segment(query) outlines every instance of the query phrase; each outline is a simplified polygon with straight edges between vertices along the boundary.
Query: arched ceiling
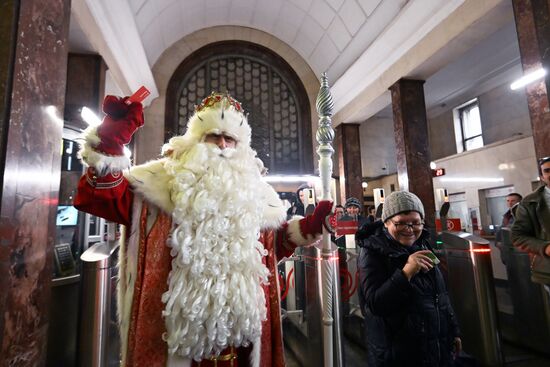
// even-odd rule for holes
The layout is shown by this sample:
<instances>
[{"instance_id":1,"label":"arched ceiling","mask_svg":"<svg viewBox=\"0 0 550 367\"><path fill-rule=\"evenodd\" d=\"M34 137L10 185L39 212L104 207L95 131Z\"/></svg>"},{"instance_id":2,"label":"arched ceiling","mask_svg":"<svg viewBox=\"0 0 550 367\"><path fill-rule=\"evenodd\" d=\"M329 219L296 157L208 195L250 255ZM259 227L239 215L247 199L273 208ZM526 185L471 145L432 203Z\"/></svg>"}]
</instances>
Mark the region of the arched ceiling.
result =
<instances>
[{"instance_id":1,"label":"arched ceiling","mask_svg":"<svg viewBox=\"0 0 550 367\"><path fill-rule=\"evenodd\" d=\"M230 25L252 27L277 37L294 49L305 59L317 75L326 70L336 79L343 74L380 35L397 16L408 1L404 0L233 0L226 1L211 0L128 0L150 64L154 64L162 52L183 37L200 29L221 25ZM427 4L431 0L424 0Z\"/></svg>"},{"instance_id":2,"label":"arched ceiling","mask_svg":"<svg viewBox=\"0 0 550 367\"><path fill-rule=\"evenodd\" d=\"M504 0L226 0L72 0L71 37L73 48L88 47L104 57L117 83L126 94L143 84L153 91L151 99L159 95L151 69L162 53L179 40L201 29L217 26L231 25L257 29L281 40L297 52L317 76L326 71L329 77L335 102L335 122L361 122L386 107L390 101L387 88L401 77L423 78L438 95L431 95L426 89L426 101L436 105L446 103L440 97L442 93L453 98L477 83L491 70L510 69L512 64L517 66L518 58L514 52L507 58L481 60L475 64L457 61L482 41L512 21L510 1ZM449 85L449 76L440 71L447 69L454 75L460 75L461 67L470 70L463 77L455 78L457 86ZM429 78L439 72L437 78L430 84ZM488 54L484 46L478 52ZM474 60L476 55L467 55Z\"/></svg>"}]
</instances>

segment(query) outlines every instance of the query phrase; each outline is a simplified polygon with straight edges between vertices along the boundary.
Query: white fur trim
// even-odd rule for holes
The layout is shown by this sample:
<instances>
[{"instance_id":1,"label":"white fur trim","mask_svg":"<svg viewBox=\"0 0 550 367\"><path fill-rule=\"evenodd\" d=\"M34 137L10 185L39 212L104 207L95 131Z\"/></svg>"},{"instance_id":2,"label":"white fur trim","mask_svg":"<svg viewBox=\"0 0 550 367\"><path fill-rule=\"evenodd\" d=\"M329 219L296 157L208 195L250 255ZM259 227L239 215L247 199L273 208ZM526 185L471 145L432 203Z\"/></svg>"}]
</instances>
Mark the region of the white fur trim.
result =
<instances>
[{"instance_id":1,"label":"white fur trim","mask_svg":"<svg viewBox=\"0 0 550 367\"><path fill-rule=\"evenodd\" d=\"M164 167L166 159L158 159L160 160L151 161L141 165L132 167L125 175L135 192L143 195L146 199L148 201L154 204L167 213L173 213L174 205L170 197L169 181L173 178L168 175Z\"/></svg>"},{"instance_id":2,"label":"white fur trim","mask_svg":"<svg viewBox=\"0 0 550 367\"><path fill-rule=\"evenodd\" d=\"M162 154L166 156L169 155L174 158L178 157L181 153L186 151L196 144L204 141L205 135L212 133L218 134L223 133L235 138L238 146L250 148L251 134L251 130L245 115L235 110L233 106L223 109L223 119L221 118L222 114L222 109L220 105L215 108L208 108L200 112L196 113L188 120L187 131L183 136L176 136L171 138L168 143L163 146L162 150Z\"/></svg>"},{"instance_id":3,"label":"white fur trim","mask_svg":"<svg viewBox=\"0 0 550 367\"><path fill-rule=\"evenodd\" d=\"M235 138L238 144L249 146L251 138L251 130L246 117L243 113L236 111L233 106L223 109L219 104L216 108L207 108L194 114L190 119L188 123L188 129L186 134L192 135L200 140L207 134L214 133L219 134L223 133Z\"/></svg>"},{"instance_id":4,"label":"white fur trim","mask_svg":"<svg viewBox=\"0 0 550 367\"><path fill-rule=\"evenodd\" d=\"M293 243L298 246L304 246L309 245L321 238L321 235L314 236L310 235L304 236L301 231L300 226L300 221L304 218L300 216L295 216L290 220L288 221L288 225L287 232L289 240Z\"/></svg>"},{"instance_id":5,"label":"white fur trim","mask_svg":"<svg viewBox=\"0 0 550 367\"><path fill-rule=\"evenodd\" d=\"M253 342L251 354L250 353L249 360L252 367L260 367L261 357L261 338L258 338Z\"/></svg>"},{"instance_id":6,"label":"white fur trim","mask_svg":"<svg viewBox=\"0 0 550 367\"><path fill-rule=\"evenodd\" d=\"M131 164L130 159L124 155L120 156L112 156L104 154L93 149L96 146L100 143L100 139L97 133L97 127L85 129L83 136L84 142L81 146L81 148L78 153L84 164L97 170L100 176L102 176L110 173L119 172L129 168Z\"/></svg>"},{"instance_id":7,"label":"white fur trim","mask_svg":"<svg viewBox=\"0 0 550 367\"><path fill-rule=\"evenodd\" d=\"M125 366L128 343L128 333L135 282L137 275L137 262L140 232L139 227L142 206L143 202L140 197L135 196L132 211L132 227L134 230L126 241L126 230L121 238L119 253L119 278L117 292L118 318L120 328L121 348L121 366Z\"/></svg>"},{"instance_id":8,"label":"white fur trim","mask_svg":"<svg viewBox=\"0 0 550 367\"><path fill-rule=\"evenodd\" d=\"M272 186L263 181L260 183L263 187L264 196L262 199L264 202L264 206L263 217L260 224L262 229L274 229L278 228L283 224L286 219L286 209L283 203L280 199L277 193Z\"/></svg>"}]
</instances>

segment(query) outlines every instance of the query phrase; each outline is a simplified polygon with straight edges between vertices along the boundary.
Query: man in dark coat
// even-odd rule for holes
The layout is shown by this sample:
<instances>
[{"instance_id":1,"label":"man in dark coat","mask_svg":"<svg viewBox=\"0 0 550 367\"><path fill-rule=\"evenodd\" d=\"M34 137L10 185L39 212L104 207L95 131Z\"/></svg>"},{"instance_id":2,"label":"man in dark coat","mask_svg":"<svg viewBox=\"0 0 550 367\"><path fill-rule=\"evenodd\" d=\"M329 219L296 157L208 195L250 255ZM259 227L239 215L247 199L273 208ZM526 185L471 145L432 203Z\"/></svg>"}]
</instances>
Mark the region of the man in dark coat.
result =
<instances>
[{"instance_id":1,"label":"man in dark coat","mask_svg":"<svg viewBox=\"0 0 550 367\"><path fill-rule=\"evenodd\" d=\"M544 185L540 187L535 191L524 198L519 205L516 212L516 219L511 229L512 233L512 239L514 246L529 253L532 259L531 264L531 277L532 281L544 285L550 297L550 157L544 157L539 160L539 170L540 178Z\"/></svg>"},{"instance_id":2,"label":"man in dark coat","mask_svg":"<svg viewBox=\"0 0 550 367\"><path fill-rule=\"evenodd\" d=\"M365 321L368 355L368 366L423 367L452 366L453 353L458 354L461 348L458 326L441 273L436 265L438 261L433 253L427 240L429 235L423 227L424 208L417 196L408 192L395 192L386 198L382 215L382 220L368 227L372 234L362 241L358 265L360 277L360 300Z\"/></svg>"},{"instance_id":3,"label":"man in dark coat","mask_svg":"<svg viewBox=\"0 0 550 367\"><path fill-rule=\"evenodd\" d=\"M514 193L507 194L506 198L506 202L509 209L503 214L503 218L502 220L501 227L511 227L514 222L515 218L515 213L519 204L523 198L519 193Z\"/></svg>"}]
</instances>

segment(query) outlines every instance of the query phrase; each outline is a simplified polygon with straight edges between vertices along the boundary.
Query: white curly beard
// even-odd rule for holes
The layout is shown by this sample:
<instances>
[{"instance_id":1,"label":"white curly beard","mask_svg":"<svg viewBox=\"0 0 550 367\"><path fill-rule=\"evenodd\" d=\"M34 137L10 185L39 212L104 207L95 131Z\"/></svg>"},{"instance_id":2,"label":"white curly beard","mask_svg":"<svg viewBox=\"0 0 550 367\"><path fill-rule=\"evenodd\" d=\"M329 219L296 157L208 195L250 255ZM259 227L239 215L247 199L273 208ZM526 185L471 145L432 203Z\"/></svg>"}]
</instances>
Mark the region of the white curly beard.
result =
<instances>
[{"instance_id":1,"label":"white curly beard","mask_svg":"<svg viewBox=\"0 0 550 367\"><path fill-rule=\"evenodd\" d=\"M268 253L258 240L262 210L261 178L255 160L255 153L249 147L221 150L211 144L199 143L175 159L168 160L164 168L175 178L171 182L171 194L175 207L173 218L176 226L169 241L171 247L172 267L168 280L169 288L162 298L167 332L164 337L170 353L199 360L217 355L228 346L247 346L250 342L259 340L262 331L261 322L266 319L265 297L262 284L267 282L269 272L261 258Z\"/></svg>"}]
</instances>

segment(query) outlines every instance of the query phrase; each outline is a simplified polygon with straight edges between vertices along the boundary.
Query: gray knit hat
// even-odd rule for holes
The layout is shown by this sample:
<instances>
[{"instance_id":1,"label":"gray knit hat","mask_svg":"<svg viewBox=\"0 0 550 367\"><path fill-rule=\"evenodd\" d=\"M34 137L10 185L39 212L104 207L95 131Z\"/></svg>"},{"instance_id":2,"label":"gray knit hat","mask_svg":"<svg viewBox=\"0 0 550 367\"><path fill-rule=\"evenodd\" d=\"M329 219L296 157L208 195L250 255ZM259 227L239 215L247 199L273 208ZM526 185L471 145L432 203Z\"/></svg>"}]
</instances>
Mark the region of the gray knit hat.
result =
<instances>
[{"instance_id":1,"label":"gray knit hat","mask_svg":"<svg viewBox=\"0 0 550 367\"><path fill-rule=\"evenodd\" d=\"M381 218L384 222L388 219L398 214L405 212L414 211L418 212L423 219L425 214L423 205L419 198L414 194L409 192L403 191L396 191L387 196L384 201L383 205L382 216Z\"/></svg>"},{"instance_id":2,"label":"gray knit hat","mask_svg":"<svg viewBox=\"0 0 550 367\"><path fill-rule=\"evenodd\" d=\"M346 208L350 206L355 206L360 209L362 208L362 206L360 202L357 198L353 197L351 197L346 200L345 205Z\"/></svg>"}]
</instances>

